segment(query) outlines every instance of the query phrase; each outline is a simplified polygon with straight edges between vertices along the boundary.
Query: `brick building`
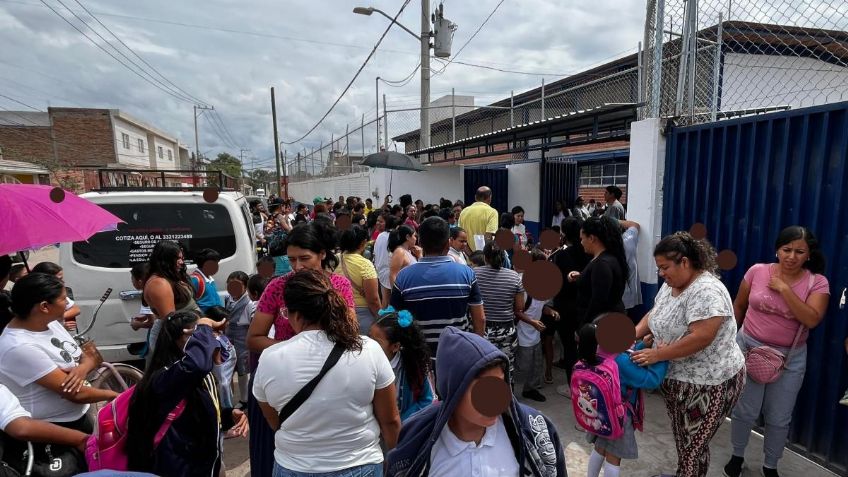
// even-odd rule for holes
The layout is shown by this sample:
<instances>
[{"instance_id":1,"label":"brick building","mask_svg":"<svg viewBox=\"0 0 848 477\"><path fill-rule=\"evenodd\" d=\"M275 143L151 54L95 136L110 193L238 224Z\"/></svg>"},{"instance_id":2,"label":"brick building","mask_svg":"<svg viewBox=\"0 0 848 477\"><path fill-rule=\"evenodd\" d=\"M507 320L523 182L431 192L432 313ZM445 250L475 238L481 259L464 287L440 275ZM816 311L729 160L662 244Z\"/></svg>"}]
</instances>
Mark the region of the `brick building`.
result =
<instances>
[{"instance_id":1,"label":"brick building","mask_svg":"<svg viewBox=\"0 0 848 477\"><path fill-rule=\"evenodd\" d=\"M0 112L0 145L5 160L33 163L51 171L51 181L79 191L90 190L97 186L97 168L132 169L142 171L132 177L142 186L146 180L143 171L160 171L190 168L188 150L177 138L135 118L122 111L113 109L67 108L48 108L47 112L20 112L16 111ZM179 182L179 176L173 175L173 182Z\"/></svg>"}]
</instances>

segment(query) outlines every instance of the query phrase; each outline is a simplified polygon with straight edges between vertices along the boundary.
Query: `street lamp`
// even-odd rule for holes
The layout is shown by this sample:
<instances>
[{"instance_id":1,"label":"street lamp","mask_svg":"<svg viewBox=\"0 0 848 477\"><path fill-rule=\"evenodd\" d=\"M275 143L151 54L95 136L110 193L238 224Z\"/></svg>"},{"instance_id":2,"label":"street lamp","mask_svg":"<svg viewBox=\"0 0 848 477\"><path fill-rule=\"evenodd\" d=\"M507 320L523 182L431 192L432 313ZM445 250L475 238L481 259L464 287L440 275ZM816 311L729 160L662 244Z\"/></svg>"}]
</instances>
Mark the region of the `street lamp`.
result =
<instances>
[{"instance_id":1,"label":"street lamp","mask_svg":"<svg viewBox=\"0 0 848 477\"><path fill-rule=\"evenodd\" d=\"M429 148L430 144L430 122L429 118L430 96L430 39L431 35L430 28L430 0L421 0L421 36L417 35L409 29L381 10L371 7L357 7L353 9L353 13L369 16L376 12L389 19L392 23L397 25L421 42L421 84L420 137L420 148Z\"/></svg>"}]
</instances>

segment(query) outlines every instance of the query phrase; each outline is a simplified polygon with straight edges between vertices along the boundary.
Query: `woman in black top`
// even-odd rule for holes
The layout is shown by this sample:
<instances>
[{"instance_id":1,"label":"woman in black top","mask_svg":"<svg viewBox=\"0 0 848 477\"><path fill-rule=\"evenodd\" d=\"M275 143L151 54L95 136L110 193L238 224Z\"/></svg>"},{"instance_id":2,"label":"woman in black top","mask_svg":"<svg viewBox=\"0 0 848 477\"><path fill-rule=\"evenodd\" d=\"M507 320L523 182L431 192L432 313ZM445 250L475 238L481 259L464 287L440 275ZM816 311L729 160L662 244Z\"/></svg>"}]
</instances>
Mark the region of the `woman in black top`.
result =
<instances>
[{"instance_id":1,"label":"woman in black top","mask_svg":"<svg viewBox=\"0 0 848 477\"><path fill-rule=\"evenodd\" d=\"M581 243L586 254L590 255L592 259L582 272L569 272L568 281L577 283L578 292L576 306L577 313L582 325L590 322L603 313L625 311L622 298L629 270L627 266L620 227L617 220L607 217L591 217L584 222L580 233Z\"/></svg>"},{"instance_id":2,"label":"woman in black top","mask_svg":"<svg viewBox=\"0 0 848 477\"><path fill-rule=\"evenodd\" d=\"M569 217L561 222L561 231L566 246L558 250L551 255L550 259L559 269L563 278L563 285L559 292L554 298L554 309L560 314L561 318L556 325L556 330L560 337L563 347L563 360L562 365L566 371L569 383L573 366L578 360L575 334L582 322L582 315L577 313L577 304L578 286L576 282L569 282L568 277L571 272L578 272L584 269L589 264L590 258L585 252L581 243L580 236L583 220L576 217ZM550 365L546 355L545 372L545 379L549 382L548 378L552 377Z\"/></svg>"}]
</instances>

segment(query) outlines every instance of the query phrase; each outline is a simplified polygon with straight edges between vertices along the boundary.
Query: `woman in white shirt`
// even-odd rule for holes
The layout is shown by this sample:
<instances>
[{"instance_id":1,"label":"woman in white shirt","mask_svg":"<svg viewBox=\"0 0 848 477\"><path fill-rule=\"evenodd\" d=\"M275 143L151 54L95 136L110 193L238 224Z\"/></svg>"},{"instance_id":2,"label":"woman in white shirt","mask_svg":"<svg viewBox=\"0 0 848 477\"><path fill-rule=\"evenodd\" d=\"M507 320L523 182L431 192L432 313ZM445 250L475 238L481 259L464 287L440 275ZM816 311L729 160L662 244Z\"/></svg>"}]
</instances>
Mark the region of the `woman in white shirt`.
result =
<instances>
[{"instance_id":1,"label":"woman in white shirt","mask_svg":"<svg viewBox=\"0 0 848 477\"><path fill-rule=\"evenodd\" d=\"M286 284L284 294L289 320L296 334L293 338L267 348L261 356L255 377L253 392L272 429L277 429L275 437L275 475L299 476L314 473L330 476L360 471L362 475L381 475L383 458L380 442L381 436L387 450L396 445L401 423L396 401L395 375L380 345L366 336L362 336L344 298L334 288L324 274L313 270L303 270L292 275ZM336 365L329 369L308 398L280 425L279 412L297 392L318 374L335 346L345 349Z\"/></svg>"},{"instance_id":2,"label":"woman in white shirt","mask_svg":"<svg viewBox=\"0 0 848 477\"><path fill-rule=\"evenodd\" d=\"M96 364L93 358L83 353L72 337L59 321L64 313L67 302L66 291L63 283L55 276L42 273L32 273L17 282L12 293L12 311L16 314L0 336L0 382L19 398L21 404L35 419L46 420L65 427L89 433L94 429L87 415L89 404L112 399L118 395L113 391L97 389L84 385L87 374L93 370Z\"/></svg>"}]
</instances>

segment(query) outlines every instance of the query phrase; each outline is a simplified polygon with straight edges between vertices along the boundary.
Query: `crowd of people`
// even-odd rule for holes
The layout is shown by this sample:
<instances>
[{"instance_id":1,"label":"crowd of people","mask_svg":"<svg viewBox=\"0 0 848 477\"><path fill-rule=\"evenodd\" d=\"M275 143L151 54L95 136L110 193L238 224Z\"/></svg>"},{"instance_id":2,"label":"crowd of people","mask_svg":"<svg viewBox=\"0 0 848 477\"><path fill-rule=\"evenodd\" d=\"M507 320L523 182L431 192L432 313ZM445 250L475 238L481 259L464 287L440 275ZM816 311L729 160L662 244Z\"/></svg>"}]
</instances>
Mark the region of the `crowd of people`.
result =
<instances>
[{"instance_id":1,"label":"crowd of people","mask_svg":"<svg viewBox=\"0 0 848 477\"><path fill-rule=\"evenodd\" d=\"M585 475L620 476L622 459L638 459L637 433L645 420L643 390L659 390L665 402L677 451L677 477L703 477L710 467L709 445L726 416L732 417L732 457L723 469L727 477L741 476L749 434L761 413L765 419L764 476L776 476L806 365L806 338L824 316L830 292L815 234L800 226L786 227L775 240L776 262L751 265L734 300L718 277L715 252L708 242L681 231L661 239L653 253L663 283L650 310L643 314L636 258L640 224L627 220L621 190L613 186L606 191L604 205L578 199L571 209L558 202L549 229L560 233L560 245L546 249L525 226L522 206L500 215L491 205L492 190L481 186L472 205L444 199L429 205L405 195L394 206L389 195L381 206L353 197L315 198L313 206L270 198L269 205L251 204L260 256L256 275L233 271L220 291L214 278L221 256L213 249L190 251L174 241L158 242L147 262L133 266L130 279L144 298L131 326L148 329L143 380L134 388L127 421L127 470L158 475L221 475L225 439L249 437L252 476L567 475L563 444L551 418L526 403L546 401L546 384L573 402L575 420L593 448ZM16 270L11 293L0 294L0 428L9 436L4 455L13 455L25 441L46 442L81 455L94 429L89 404L114 400L116 393L84 385L96 362L73 341L75 308L57 265L42 262L28 274ZM551 261L560 271L564 285L551 300L535 299L526 288L525 268L534 261ZM597 331L606 319L628 315L637 340L623 353L605 349ZM782 371L767 378L745 366L767 348L786 361ZM594 396L580 379L607 370L615 378L614 395ZM609 429L599 398L627 409ZM0 256L0 285L6 285L12 262ZM494 238L504 229L514 234L512 248ZM565 368L566 382L555 383L553 367Z\"/></svg>"}]
</instances>

